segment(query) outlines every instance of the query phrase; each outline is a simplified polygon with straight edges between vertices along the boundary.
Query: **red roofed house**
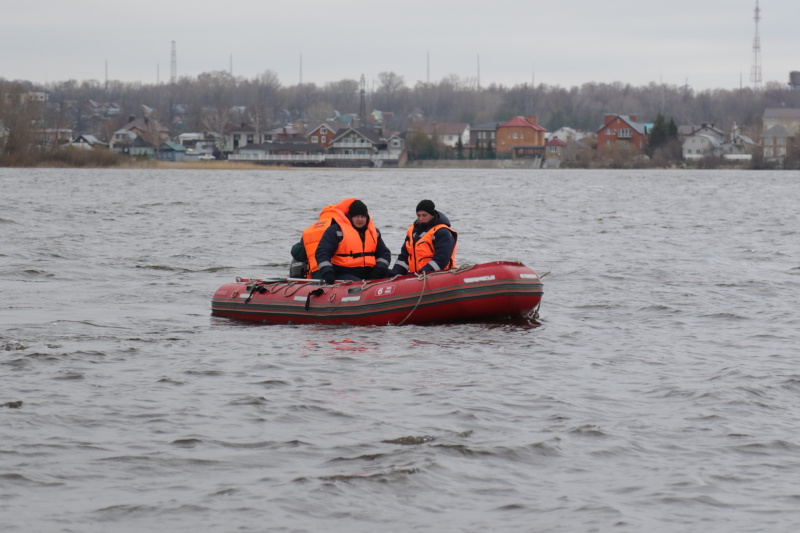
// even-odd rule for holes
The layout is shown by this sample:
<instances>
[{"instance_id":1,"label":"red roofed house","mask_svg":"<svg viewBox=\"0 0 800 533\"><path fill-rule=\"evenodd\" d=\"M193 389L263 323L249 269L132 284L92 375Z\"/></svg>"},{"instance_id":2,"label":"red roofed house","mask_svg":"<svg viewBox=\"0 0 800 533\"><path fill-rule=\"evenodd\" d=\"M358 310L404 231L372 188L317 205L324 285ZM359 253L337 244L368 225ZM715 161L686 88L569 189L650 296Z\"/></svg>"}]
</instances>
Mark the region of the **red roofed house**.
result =
<instances>
[{"instance_id":1,"label":"red roofed house","mask_svg":"<svg viewBox=\"0 0 800 533\"><path fill-rule=\"evenodd\" d=\"M558 138L554 138L546 142L547 150L547 157L561 160L563 157L563 153L564 149L567 145L567 143Z\"/></svg>"},{"instance_id":2,"label":"red roofed house","mask_svg":"<svg viewBox=\"0 0 800 533\"><path fill-rule=\"evenodd\" d=\"M598 150L609 148L618 143L624 143L637 150L642 150L646 147L648 140L647 124L637 122L637 117L634 115L605 115L603 125L597 132L597 146Z\"/></svg>"},{"instance_id":3,"label":"red roofed house","mask_svg":"<svg viewBox=\"0 0 800 533\"><path fill-rule=\"evenodd\" d=\"M517 116L497 127L497 154L510 154L514 157L544 157L546 129L537 124L537 117L529 117Z\"/></svg>"}]
</instances>

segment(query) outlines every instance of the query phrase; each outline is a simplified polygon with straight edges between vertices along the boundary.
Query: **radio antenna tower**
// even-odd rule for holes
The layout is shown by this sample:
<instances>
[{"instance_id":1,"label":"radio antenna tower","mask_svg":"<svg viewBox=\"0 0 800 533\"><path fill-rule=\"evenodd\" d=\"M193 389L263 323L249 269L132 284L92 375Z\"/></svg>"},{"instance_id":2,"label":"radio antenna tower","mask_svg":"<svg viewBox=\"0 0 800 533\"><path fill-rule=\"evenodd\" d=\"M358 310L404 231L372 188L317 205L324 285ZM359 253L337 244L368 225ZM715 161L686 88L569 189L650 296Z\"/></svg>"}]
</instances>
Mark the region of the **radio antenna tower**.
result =
<instances>
[{"instance_id":1,"label":"radio antenna tower","mask_svg":"<svg viewBox=\"0 0 800 533\"><path fill-rule=\"evenodd\" d=\"M176 42L171 40L171 68L170 83L174 85L177 80L177 70L176 47Z\"/></svg>"},{"instance_id":2,"label":"radio antenna tower","mask_svg":"<svg viewBox=\"0 0 800 533\"><path fill-rule=\"evenodd\" d=\"M756 6L754 11L755 31L753 42L753 63L751 69L751 81L753 84L753 89L757 91L761 88L762 77L761 66L761 50L759 32L760 10L758 0L756 0Z\"/></svg>"}]
</instances>

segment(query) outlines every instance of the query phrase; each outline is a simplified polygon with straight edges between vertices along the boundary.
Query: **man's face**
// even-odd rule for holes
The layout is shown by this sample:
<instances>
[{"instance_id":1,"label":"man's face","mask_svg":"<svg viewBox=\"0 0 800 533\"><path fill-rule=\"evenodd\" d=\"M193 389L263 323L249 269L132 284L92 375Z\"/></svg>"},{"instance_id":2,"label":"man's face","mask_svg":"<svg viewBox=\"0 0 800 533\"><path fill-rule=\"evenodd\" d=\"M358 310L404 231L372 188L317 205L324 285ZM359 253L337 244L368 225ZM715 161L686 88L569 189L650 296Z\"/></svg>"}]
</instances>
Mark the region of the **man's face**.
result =
<instances>
[{"instance_id":1,"label":"man's face","mask_svg":"<svg viewBox=\"0 0 800 533\"><path fill-rule=\"evenodd\" d=\"M417 220L418 222L423 224L427 223L431 221L433 217L433 215L424 211L418 211L417 214Z\"/></svg>"},{"instance_id":2,"label":"man's face","mask_svg":"<svg viewBox=\"0 0 800 533\"><path fill-rule=\"evenodd\" d=\"M363 227L364 227L367 222L367 217L363 215L356 215L352 217L353 226L359 229Z\"/></svg>"}]
</instances>

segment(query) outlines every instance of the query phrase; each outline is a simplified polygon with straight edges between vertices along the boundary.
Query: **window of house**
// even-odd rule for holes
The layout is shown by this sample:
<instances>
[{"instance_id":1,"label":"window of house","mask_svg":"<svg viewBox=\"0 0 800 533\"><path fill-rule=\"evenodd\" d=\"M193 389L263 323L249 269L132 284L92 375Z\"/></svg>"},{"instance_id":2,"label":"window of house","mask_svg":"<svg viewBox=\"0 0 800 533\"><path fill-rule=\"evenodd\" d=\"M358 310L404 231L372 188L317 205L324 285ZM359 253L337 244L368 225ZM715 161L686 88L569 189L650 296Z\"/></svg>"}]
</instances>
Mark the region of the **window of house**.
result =
<instances>
[{"instance_id":1,"label":"window of house","mask_svg":"<svg viewBox=\"0 0 800 533\"><path fill-rule=\"evenodd\" d=\"M321 142L324 143L326 143L326 136L322 136L321 138Z\"/></svg>"},{"instance_id":2,"label":"window of house","mask_svg":"<svg viewBox=\"0 0 800 533\"><path fill-rule=\"evenodd\" d=\"M512 138L514 139L518 139L518 134L517 132L513 132L513 134Z\"/></svg>"},{"instance_id":3,"label":"window of house","mask_svg":"<svg viewBox=\"0 0 800 533\"><path fill-rule=\"evenodd\" d=\"M252 136L254 135L249 135L248 134L247 139L248 144L253 144L254 137Z\"/></svg>"},{"instance_id":4,"label":"window of house","mask_svg":"<svg viewBox=\"0 0 800 533\"><path fill-rule=\"evenodd\" d=\"M317 142L318 144L318 137L316 136L312 136L311 138L311 142L316 144Z\"/></svg>"},{"instance_id":5,"label":"window of house","mask_svg":"<svg viewBox=\"0 0 800 533\"><path fill-rule=\"evenodd\" d=\"M324 126L320 128L320 134L324 135L327 134L327 130Z\"/></svg>"}]
</instances>

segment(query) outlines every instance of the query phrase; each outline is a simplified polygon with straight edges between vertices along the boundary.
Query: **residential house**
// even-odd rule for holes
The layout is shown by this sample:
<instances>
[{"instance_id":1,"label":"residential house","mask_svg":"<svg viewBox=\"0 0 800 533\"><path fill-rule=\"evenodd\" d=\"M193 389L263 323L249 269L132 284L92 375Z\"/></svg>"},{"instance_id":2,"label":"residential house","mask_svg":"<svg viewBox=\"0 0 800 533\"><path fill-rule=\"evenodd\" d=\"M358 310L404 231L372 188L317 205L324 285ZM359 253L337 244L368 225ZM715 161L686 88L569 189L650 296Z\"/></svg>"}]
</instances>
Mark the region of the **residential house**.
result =
<instances>
[{"instance_id":1,"label":"residential house","mask_svg":"<svg viewBox=\"0 0 800 533\"><path fill-rule=\"evenodd\" d=\"M149 139L154 138L150 135L144 136L138 133L138 128L128 129L123 128L114 132L109 143L109 149L120 153L124 153L133 156L151 157L155 155L156 147ZM159 144L166 142L166 139Z\"/></svg>"},{"instance_id":2,"label":"residential house","mask_svg":"<svg viewBox=\"0 0 800 533\"><path fill-rule=\"evenodd\" d=\"M553 132L548 134L548 140L558 139L562 141L567 144L580 140L581 136L578 131L570 127L564 126Z\"/></svg>"},{"instance_id":3,"label":"residential house","mask_svg":"<svg viewBox=\"0 0 800 533\"><path fill-rule=\"evenodd\" d=\"M289 124L288 125L268 131L266 134L265 141L276 141L299 140L305 141L305 136L304 132L299 125Z\"/></svg>"},{"instance_id":4,"label":"residential house","mask_svg":"<svg viewBox=\"0 0 800 533\"><path fill-rule=\"evenodd\" d=\"M715 135L711 135L707 133L696 133L685 138L682 144L682 152L683 158L689 160L700 159L704 157L717 157L722 155L722 143Z\"/></svg>"},{"instance_id":5,"label":"residential house","mask_svg":"<svg viewBox=\"0 0 800 533\"><path fill-rule=\"evenodd\" d=\"M187 155L196 154L194 155L212 154L216 151L222 151L225 147L225 145L228 140L224 135L214 132L190 133L182 133L178 135L178 142L182 145L187 148Z\"/></svg>"},{"instance_id":6,"label":"residential house","mask_svg":"<svg viewBox=\"0 0 800 533\"><path fill-rule=\"evenodd\" d=\"M800 108L766 108L762 116L762 131L766 132L774 126L782 125L792 137L800 135Z\"/></svg>"},{"instance_id":7,"label":"residential house","mask_svg":"<svg viewBox=\"0 0 800 533\"><path fill-rule=\"evenodd\" d=\"M132 156L151 158L155 155L155 147L140 135L131 132L134 136L131 145L125 149L125 153Z\"/></svg>"},{"instance_id":8,"label":"residential house","mask_svg":"<svg viewBox=\"0 0 800 533\"><path fill-rule=\"evenodd\" d=\"M546 129L539 125L536 117L530 116L526 117L516 116L497 127L497 154L510 155L515 158L526 158L535 157L544 158L545 154L546 134Z\"/></svg>"},{"instance_id":9,"label":"residential house","mask_svg":"<svg viewBox=\"0 0 800 533\"><path fill-rule=\"evenodd\" d=\"M703 123L699 125L682 125L678 127L678 138L684 140L692 135L703 134L715 138L718 142L723 142L726 136L725 132L719 128L715 127L714 124Z\"/></svg>"},{"instance_id":10,"label":"residential house","mask_svg":"<svg viewBox=\"0 0 800 533\"><path fill-rule=\"evenodd\" d=\"M270 133L259 129L251 125L242 123L236 127L232 128L227 135L224 150L229 151L234 151L244 146L256 144L262 144L272 139Z\"/></svg>"},{"instance_id":11,"label":"residential house","mask_svg":"<svg viewBox=\"0 0 800 533\"><path fill-rule=\"evenodd\" d=\"M546 158L551 159L555 159L562 160L567 143L559 138L553 138L546 142Z\"/></svg>"},{"instance_id":12,"label":"residential house","mask_svg":"<svg viewBox=\"0 0 800 533\"><path fill-rule=\"evenodd\" d=\"M587 150L596 145L596 134L593 132L588 132L564 126L553 132L547 134L546 138L548 141L556 139L563 141L567 147L579 150Z\"/></svg>"},{"instance_id":13,"label":"residential house","mask_svg":"<svg viewBox=\"0 0 800 533\"><path fill-rule=\"evenodd\" d=\"M762 133L761 142L763 149L763 155L765 160L778 162L782 162L788 151L795 137L784 124L775 124Z\"/></svg>"},{"instance_id":14,"label":"residential house","mask_svg":"<svg viewBox=\"0 0 800 533\"><path fill-rule=\"evenodd\" d=\"M112 135L109 144L109 149L123 153L128 153L129 148L133 146L134 143L139 136L135 133L129 130L121 129L112 133Z\"/></svg>"},{"instance_id":15,"label":"residential house","mask_svg":"<svg viewBox=\"0 0 800 533\"><path fill-rule=\"evenodd\" d=\"M72 140L73 134L73 130L69 128L38 128L33 130L35 141L39 147L43 147L62 146L67 144Z\"/></svg>"},{"instance_id":16,"label":"residential house","mask_svg":"<svg viewBox=\"0 0 800 533\"><path fill-rule=\"evenodd\" d=\"M454 149L460 142L462 146L467 146L470 141L470 125L467 123L440 123L434 122L423 125L421 129L428 137L435 140L440 144Z\"/></svg>"},{"instance_id":17,"label":"residential house","mask_svg":"<svg viewBox=\"0 0 800 533\"><path fill-rule=\"evenodd\" d=\"M328 150L329 154L345 156L343 155L369 156L376 155L380 152L387 152L388 147L386 139L383 139L376 131L363 128L350 127L338 131L334 137L332 145Z\"/></svg>"},{"instance_id":18,"label":"residential house","mask_svg":"<svg viewBox=\"0 0 800 533\"><path fill-rule=\"evenodd\" d=\"M469 146L477 152L492 150L496 149L497 139L497 127L502 123L497 121L479 124L470 128Z\"/></svg>"},{"instance_id":19,"label":"residential house","mask_svg":"<svg viewBox=\"0 0 800 533\"><path fill-rule=\"evenodd\" d=\"M395 113L390 111L373 110L372 114L367 119L383 128L384 130L394 124L395 120Z\"/></svg>"},{"instance_id":20,"label":"residential house","mask_svg":"<svg viewBox=\"0 0 800 533\"><path fill-rule=\"evenodd\" d=\"M103 142L92 135L79 135L72 140L67 146L76 148L89 150L96 149L108 149L108 143Z\"/></svg>"},{"instance_id":21,"label":"residential house","mask_svg":"<svg viewBox=\"0 0 800 533\"><path fill-rule=\"evenodd\" d=\"M110 117L118 116L121 110L118 104L114 103L102 103L89 99L82 103L80 111L82 120L103 119Z\"/></svg>"},{"instance_id":22,"label":"residential house","mask_svg":"<svg viewBox=\"0 0 800 533\"><path fill-rule=\"evenodd\" d=\"M179 143L168 141L161 144L158 150L157 157L159 160L170 161L183 161L187 160L186 154L187 152L187 148Z\"/></svg>"},{"instance_id":23,"label":"residential house","mask_svg":"<svg viewBox=\"0 0 800 533\"><path fill-rule=\"evenodd\" d=\"M739 127L734 123L729 135L712 126L704 125L691 129L685 128L684 131L694 131L682 140L682 158L691 160L709 156L730 159L746 160L750 159L758 146L752 139L740 133Z\"/></svg>"},{"instance_id":24,"label":"residential house","mask_svg":"<svg viewBox=\"0 0 800 533\"><path fill-rule=\"evenodd\" d=\"M740 130L735 121L730 134L722 143L722 154L725 159L743 159L747 160L752 159L753 155L760 145L749 137L740 133Z\"/></svg>"},{"instance_id":25,"label":"residential house","mask_svg":"<svg viewBox=\"0 0 800 533\"><path fill-rule=\"evenodd\" d=\"M607 149L618 144L624 144L635 150L642 150L646 147L648 139L648 124L638 122L636 115L620 115L608 114L604 116L603 126L597 132L597 146L598 150Z\"/></svg>"},{"instance_id":26,"label":"residential house","mask_svg":"<svg viewBox=\"0 0 800 533\"><path fill-rule=\"evenodd\" d=\"M387 151L390 158L400 158L405 150L405 138L403 134L395 132L388 136L386 140L387 146Z\"/></svg>"},{"instance_id":27,"label":"residential house","mask_svg":"<svg viewBox=\"0 0 800 533\"><path fill-rule=\"evenodd\" d=\"M169 140L169 130L161 124L156 119L148 117L136 118L130 115L127 123L114 134L127 131L135 134L152 147L157 146ZM110 148L114 149L113 144L115 144L112 135L112 139Z\"/></svg>"},{"instance_id":28,"label":"residential house","mask_svg":"<svg viewBox=\"0 0 800 533\"><path fill-rule=\"evenodd\" d=\"M27 102L36 102L44 104L48 102L50 93L46 91L23 91L21 92L10 92L4 94L4 101L7 103L14 103L23 104Z\"/></svg>"},{"instance_id":29,"label":"residential house","mask_svg":"<svg viewBox=\"0 0 800 533\"><path fill-rule=\"evenodd\" d=\"M313 128L305 135L309 143L318 145L326 149L332 145L334 136L338 130L345 129L349 126L349 123L333 120L324 122Z\"/></svg>"}]
</instances>

